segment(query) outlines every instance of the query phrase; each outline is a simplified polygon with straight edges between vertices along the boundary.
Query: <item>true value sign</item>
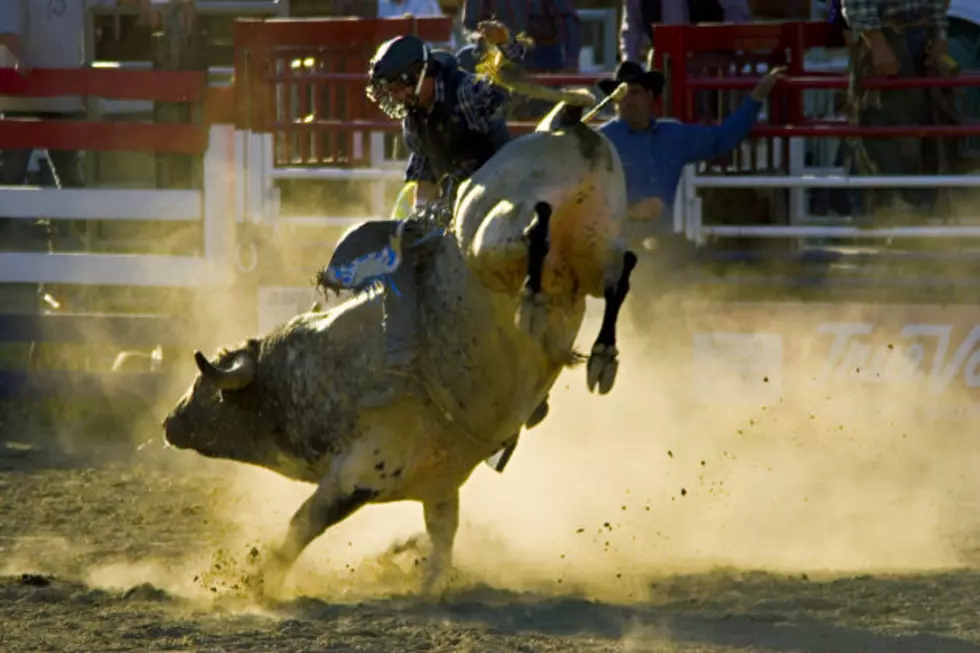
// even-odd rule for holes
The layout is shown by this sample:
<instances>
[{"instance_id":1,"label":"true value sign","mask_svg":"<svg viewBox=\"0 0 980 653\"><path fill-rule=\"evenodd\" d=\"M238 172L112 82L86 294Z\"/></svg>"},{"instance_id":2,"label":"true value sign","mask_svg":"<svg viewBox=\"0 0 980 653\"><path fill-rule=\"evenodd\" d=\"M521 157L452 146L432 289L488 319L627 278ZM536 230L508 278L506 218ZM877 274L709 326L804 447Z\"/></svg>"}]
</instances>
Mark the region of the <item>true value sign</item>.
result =
<instances>
[{"instance_id":1,"label":"true value sign","mask_svg":"<svg viewBox=\"0 0 980 653\"><path fill-rule=\"evenodd\" d=\"M906 323L897 329L871 322L823 322L816 326L817 334L832 337L820 375L821 379L848 377L868 383L915 383L935 394L943 393L954 382L961 383L967 388L980 387L980 324L962 324L935 322Z\"/></svg>"},{"instance_id":2,"label":"true value sign","mask_svg":"<svg viewBox=\"0 0 980 653\"><path fill-rule=\"evenodd\" d=\"M742 387L739 401L773 400L788 392L863 386L914 388L922 399L937 398L980 403L980 397L980 339L980 307L892 304L716 303L690 303L686 308L691 356L691 383L706 400L713 395L731 396L732 382Z\"/></svg>"}]
</instances>

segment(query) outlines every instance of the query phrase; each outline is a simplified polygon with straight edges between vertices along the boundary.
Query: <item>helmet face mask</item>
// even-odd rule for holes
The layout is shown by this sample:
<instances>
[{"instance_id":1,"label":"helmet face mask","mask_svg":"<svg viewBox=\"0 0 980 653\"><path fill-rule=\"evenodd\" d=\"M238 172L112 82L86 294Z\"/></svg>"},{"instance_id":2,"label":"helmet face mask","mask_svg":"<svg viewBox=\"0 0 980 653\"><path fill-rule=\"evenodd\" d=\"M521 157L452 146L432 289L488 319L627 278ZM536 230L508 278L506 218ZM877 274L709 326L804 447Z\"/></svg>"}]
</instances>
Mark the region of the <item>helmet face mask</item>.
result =
<instances>
[{"instance_id":1,"label":"helmet face mask","mask_svg":"<svg viewBox=\"0 0 980 653\"><path fill-rule=\"evenodd\" d=\"M415 86L398 81L392 82L382 79L372 78L367 89L367 97L373 102L390 118L399 120L405 117L411 109L418 105L418 96L415 90Z\"/></svg>"},{"instance_id":2,"label":"helmet face mask","mask_svg":"<svg viewBox=\"0 0 980 653\"><path fill-rule=\"evenodd\" d=\"M405 36L392 39L382 44L370 62L370 80L366 89L366 96L387 115L394 119L403 119L411 109L418 105L420 90L428 69L429 51L428 46L417 37Z\"/></svg>"}]
</instances>

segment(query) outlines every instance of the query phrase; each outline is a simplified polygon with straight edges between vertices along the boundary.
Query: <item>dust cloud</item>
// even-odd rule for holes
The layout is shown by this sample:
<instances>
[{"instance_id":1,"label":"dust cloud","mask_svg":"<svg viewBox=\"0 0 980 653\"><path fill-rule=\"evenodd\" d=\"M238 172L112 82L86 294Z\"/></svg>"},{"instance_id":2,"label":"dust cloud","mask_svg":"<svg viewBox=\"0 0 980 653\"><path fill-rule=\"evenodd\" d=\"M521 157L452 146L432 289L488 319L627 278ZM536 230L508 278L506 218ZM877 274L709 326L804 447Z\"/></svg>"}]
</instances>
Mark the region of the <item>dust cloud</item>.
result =
<instances>
[{"instance_id":1,"label":"dust cloud","mask_svg":"<svg viewBox=\"0 0 980 653\"><path fill-rule=\"evenodd\" d=\"M624 323L620 335L620 372L613 392L605 397L587 393L584 368L567 369L552 391L550 415L543 424L523 434L517 452L502 476L481 464L462 491L461 524L456 544L456 562L465 580L508 590L580 595L609 600L649 600L671 575L719 570L754 570L828 576L859 572L919 571L967 565L978 516L974 499L980 486L962 429L923 421L915 408L918 389L830 382L812 385L803 394L758 392L759 379L724 384L717 381L739 375L728 360L700 360L696 370L681 339L653 328ZM292 590L313 595L364 595L411 589L411 562L395 567L387 548L424 530L420 505L411 503L367 507L311 544L292 574ZM259 469L231 464L222 473L229 482L223 501L213 506L241 541L278 536L312 488ZM586 351L597 330L602 304L594 302L582 331L581 345ZM813 352L803 368L817 371L826 355ZM708 330L737 329L720 315ZM697 392L712 399L708 404L693 400Z\"/></svg>"},{"instance_id":2,"label":"dust cloud","mask_svg":"<svg viewBox=\"0 0 980 653\"><path fill-rule=\"evenodd\" d=\"M828 382L806 385L804 392L783 391L740 377L725 358L692 360L692 352L672 321L660 319L676 307L665 302L662 315L655 306L647 324L623 320L620 333L620 370L614 390L607 397L587 393L584 367L566 370L552 391L550 414L543 424L524 434L504 475L479 465L462 492L461 523L456 542L456 562L465 580L517 591L579 595L614 600L649 599L653 585L672 575L720 569L763 570L811 575L946 568L969 564L975 541L980 481L963 427L925 422L915 408L921 388ZM98 587L126 587L142 581L184 596L208 596L200 578L221 560L233 567L252 547L278 539L292 514L314 489L265 470L226 461L206 460L191 452L168 451L152 460L173 474L201 480L200 502L209 518L207 539L193 542L170 559L109 563L87 569L87 581ZM390 553L392 544L418 535L424 529L420 504L368 506L311 544L289 578L292 591L320 596L366 596L414 588L413 556ZM232 296L222 298L206 293L193 299L155 298L159 312L196 313L205 353L254 335L255 316ZM152 423L142 425L137 442L160 442L159 421L195 375L189 350L169 360L175 383L154 402ZM587 352L598 329L602 303L592 300L578 347ZM718 315L702 327L710 331L739 330L738 319ZM826 353L813 351L810 358L796 361L808 374L825 363ZM322 263L325 250L297 260L296 269L313 270ZM308 284L308 276L282 280L283 284ZM271 255L285 260L293 255L270 247ZM838 320L863 319L842 309Z\"/></svg>"}]
</instances>

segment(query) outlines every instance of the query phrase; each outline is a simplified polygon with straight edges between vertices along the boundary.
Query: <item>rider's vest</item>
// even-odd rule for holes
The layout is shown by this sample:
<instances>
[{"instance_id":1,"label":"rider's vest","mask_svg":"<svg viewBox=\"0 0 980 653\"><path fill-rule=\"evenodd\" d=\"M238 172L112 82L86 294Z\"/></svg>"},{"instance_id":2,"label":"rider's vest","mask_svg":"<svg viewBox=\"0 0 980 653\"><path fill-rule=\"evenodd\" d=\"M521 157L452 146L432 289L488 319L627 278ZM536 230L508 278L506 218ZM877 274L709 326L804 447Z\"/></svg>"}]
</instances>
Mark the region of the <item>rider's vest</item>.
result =
<instances>
[{"instance_id":1,"label":"rider's vest","mask_svg":"<svg viewBox=\"0 0 980 653\"><path fill-rule=\"evenodd\" d=\"M431 173L437 183L444 175L457 174L464 170L467 176L483 165L507 139L498 134L491 135L471 130L457 107L458 89L466 74L458 68L456 60L450 53L440 53L435 60L437 77L441 80L445 90L444 99L435 102L428 112L418 109L412 111L408 116L412 130L417 134L420 146L429 164Z\"/></svg>"}]
</instances>

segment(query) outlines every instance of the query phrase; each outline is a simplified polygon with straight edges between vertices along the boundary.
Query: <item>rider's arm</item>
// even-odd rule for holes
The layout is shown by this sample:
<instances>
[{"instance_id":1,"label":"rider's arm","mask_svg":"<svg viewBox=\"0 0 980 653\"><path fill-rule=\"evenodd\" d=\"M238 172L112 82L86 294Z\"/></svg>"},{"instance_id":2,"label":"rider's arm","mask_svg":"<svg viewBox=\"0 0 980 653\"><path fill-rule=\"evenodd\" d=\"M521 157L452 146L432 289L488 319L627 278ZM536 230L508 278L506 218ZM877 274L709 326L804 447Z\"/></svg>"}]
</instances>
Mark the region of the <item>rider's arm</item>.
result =
<instances>
[{"instance_id":1,"label":"rider's arm","mask_svg":"<svg viewBox=\"0 0 980 653\"><path fill-rule=\"evenodd\" d=\"M405 177L406 182L416 182L415 200L414 205L416 209L423 207L429 201L435 197L435 191L436 185L430 170L427 159L423 156L415 152L410 155Z\"/></svg>"},{"instance_id":2,"label":"rider's arm","mask_svg":"<svg viewBox=\"0 0 980 653\"><path fill-rule=\"evenodd\" d=\"M457 93L458 107L469 128L478 132L493 135L499 130L501 126L506 127L506 118L504 107L507 97L506 92L485 78L468 74L459 84Z\"/></svg>"},{"instance_id":3,"label":"rider's arm","mask_svg":"<svg viewBox=\"0 0 980 653\"><path fill-rule=\"evenodd\" d=\"M423 207L429 200L435 198L435 181L427 158L421 153L416 135L406 127L403 131L403 139L410 152L408 163L406 169L405 182L416 182L415 201L414 205L416 209Z\"/></svg>"},{"instance_id":4,"label":"rider's arm","mask_svg":"<svg viewBox=\"0 0 980 653\"><path fill-rule=\"evenodd\" d=\"M417 134L409 128L407 120L403 124L403 141L410 153L406 169L405 178L405 182L434 182L435 180L432 174L428 159L422 151L419 142Z\"/></svg>"},{"instance_id":5,"label":"rider's arm","mask_svg":"<svg viewBox=\"0 0 980 653\"><path fill-rule=\"evenodd\" d=\"M433 182L419 182L416 188L416 194L414 206L416 210L420 210L433 200L438 196L437 185Z\"/></svg>"},{"instance_id":6,"label":"rider's arm","mask_svg":"<svg viewBox=\"0 0 980 653\"><path fill-rule=\"evenodd\" d=\"M530 49L522 42L512 38L511 40L498 46L505 57L512 62L519 63L523 61Z\"/></svg>"}]
</instances>

